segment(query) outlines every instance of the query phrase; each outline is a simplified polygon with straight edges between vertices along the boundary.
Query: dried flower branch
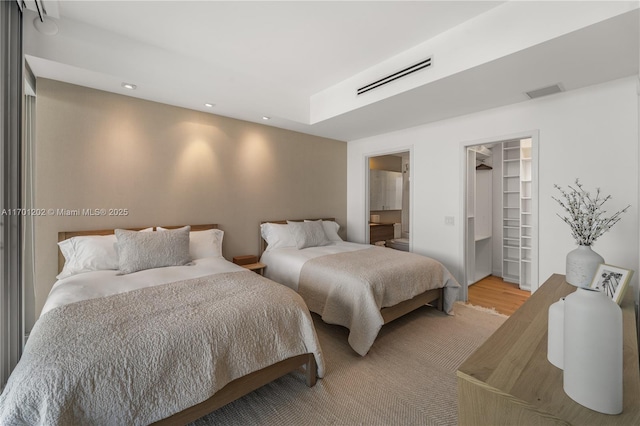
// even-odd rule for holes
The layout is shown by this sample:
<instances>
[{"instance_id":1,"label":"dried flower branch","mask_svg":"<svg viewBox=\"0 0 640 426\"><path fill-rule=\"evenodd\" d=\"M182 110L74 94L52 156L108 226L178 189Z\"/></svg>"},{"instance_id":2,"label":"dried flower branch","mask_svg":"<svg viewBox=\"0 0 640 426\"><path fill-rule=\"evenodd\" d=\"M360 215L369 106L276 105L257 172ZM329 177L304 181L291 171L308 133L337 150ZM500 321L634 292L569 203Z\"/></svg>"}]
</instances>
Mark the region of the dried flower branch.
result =
<instances>
[{"instance_id":1,"label":"dried flower branch","mask_svg":"<svg viewBox=\"0 0 640 426\"><path fill-rule=\"evenodd\" d=\"M575 182L575 187L568 186L569 191L566 191L556 184L553 186L560 191L562 199L552 197L568 214L568 216L557 215L570 226L572 235L577 244L589 246L593 244L595 240L607 231L616 223L620 220L620 215L628 210L630 205L619 211L609 217L602 217L607 212L601 208L607 200L613 198L609 195L602 199L599 188L597 188L594 198L584 189L577 178Z\"/></svg>"}]
</instances>

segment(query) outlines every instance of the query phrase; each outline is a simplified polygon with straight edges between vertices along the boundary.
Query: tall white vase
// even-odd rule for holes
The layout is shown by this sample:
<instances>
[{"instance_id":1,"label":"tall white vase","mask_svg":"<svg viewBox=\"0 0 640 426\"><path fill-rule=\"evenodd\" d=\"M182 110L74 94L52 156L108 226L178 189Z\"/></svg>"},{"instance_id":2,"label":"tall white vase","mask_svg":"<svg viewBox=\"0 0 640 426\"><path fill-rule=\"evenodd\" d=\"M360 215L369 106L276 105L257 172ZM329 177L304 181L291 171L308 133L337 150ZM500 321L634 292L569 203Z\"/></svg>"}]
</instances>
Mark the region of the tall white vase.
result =
<instances>
[{"instance_id":1,"label":"tall white vase","mask_svg":"<svg viewBox=\"0 0 640 426\"><path fill-rule=\"evenodd\" d=\"M548 311L548 334L547 357L550 363L563 370L564 354L564 298L562 298L551 305Z\"/></svg>"},{"instance_id":2,"label":"tall white vase","mask_svg":"<svg viewBox=\"0 0 640 426\"><path fill-rule=\"evenodd\" d=\"M622 313L620 308L612 299L602 292L586 288L579 288L565 298L564 323L564 358L563 387L566 394L576 402L586 407L599 412L612 415L621 413L623 408L623 338Z\"/></svg>"},{"instance_id":3,"label":"tall white vase","mask_svg":"<svg viewBox=\"0 0 640 426\"><path fill-rule=\"evenodd\" d=\"M579 287L588 287L591 283L599 265L604 262L604 258L590 248L592 246L579 245L577 248L567 254L566 259L566 282Z\"/></svg>"}]
</instances>

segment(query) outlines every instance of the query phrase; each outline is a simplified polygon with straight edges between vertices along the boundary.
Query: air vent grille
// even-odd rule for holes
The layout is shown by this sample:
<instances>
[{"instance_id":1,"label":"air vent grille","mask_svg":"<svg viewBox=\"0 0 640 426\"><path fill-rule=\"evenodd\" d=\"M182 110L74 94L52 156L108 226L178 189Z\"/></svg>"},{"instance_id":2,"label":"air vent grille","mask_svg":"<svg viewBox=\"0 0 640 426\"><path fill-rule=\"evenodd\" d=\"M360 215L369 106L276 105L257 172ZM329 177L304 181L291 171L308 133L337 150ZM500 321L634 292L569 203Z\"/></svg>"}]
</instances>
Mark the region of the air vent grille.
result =
<instances>
[{"instance_id":1,"label":"air vent grille","mask_svg":"<svg viewBox=\"0 0 640 426\"><path fill-rule=\"evenodd\" d=\"M527 96L532 99L541 97L558 93L564 91L560 84L556 84L527 92L526 91Z\"/></svg>"},{"instance_id":2,"label":"air vent grille","mask_svg":"<svg viewBox=\"0 0 640 426\"><path fill-rule=\"evenodd\" d=\"M420 70L424 69L431 66L432 62L432 58L430 57L418 63L403 69L357 89L357 95L360 95L377 88L392 82L400 78L405 77Z\"/></svg>"}]
</instances>

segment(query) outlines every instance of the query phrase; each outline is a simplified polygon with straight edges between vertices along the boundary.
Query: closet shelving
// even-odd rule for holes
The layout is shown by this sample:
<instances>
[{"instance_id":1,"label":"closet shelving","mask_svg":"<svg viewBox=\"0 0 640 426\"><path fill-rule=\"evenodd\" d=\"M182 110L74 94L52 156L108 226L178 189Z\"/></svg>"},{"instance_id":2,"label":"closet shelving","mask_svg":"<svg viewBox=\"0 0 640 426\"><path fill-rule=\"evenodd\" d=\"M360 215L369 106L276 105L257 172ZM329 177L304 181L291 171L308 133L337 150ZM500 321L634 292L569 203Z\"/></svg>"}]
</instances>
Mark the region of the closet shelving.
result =
<instances>
[{"instance_id":1,"label":"closet shelving","mask_svg":"<svg viewBox=\"0 0 640 426\"><path fill-rule=\"evenodd\" d=\"M532 200L531 196L532 190L532 173L531 139L520 140L520 216L521 214L520 223L520 289L531 289L531 271L532 229Z\"/></svg>"},{"instance_id":2,"label":"closet shelving","mask_svg":"<svg viewBox=\"0 0 640 426\"><path fill-rule=\"evenodd\" d=\"M502 159L503 165L502 186L503 198L502 202L503 210L503 225L502 258L503 262L502 269L504 281L520 284L520 227L521 223L520 204L520 141L511 141L502 143Z\"/></svg>"},{"instance_id":3,"label":"closet shelving","mask_svg":"<svg viewBox=\"0 0 640 426\"><path fill-rule=\"evenodd\" d=\"M502 244L503 256L503 280L518 284L521 289L529 290L531 286L532 233L531 150L531 139L504 142L502 146L503 162L503 240Z\"/></svg>"}]
</instances>

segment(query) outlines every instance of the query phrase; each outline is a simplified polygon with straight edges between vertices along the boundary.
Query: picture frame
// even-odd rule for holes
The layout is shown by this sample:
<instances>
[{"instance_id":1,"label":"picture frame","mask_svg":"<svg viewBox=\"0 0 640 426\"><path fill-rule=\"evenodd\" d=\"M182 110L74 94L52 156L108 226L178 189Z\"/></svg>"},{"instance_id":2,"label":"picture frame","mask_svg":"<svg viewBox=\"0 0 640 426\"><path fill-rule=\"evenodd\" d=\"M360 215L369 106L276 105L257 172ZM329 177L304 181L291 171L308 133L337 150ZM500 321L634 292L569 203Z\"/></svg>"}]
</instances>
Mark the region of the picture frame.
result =
<instances>
[{"instance_id":1,"label":"picture frame","mask_svg":"<svg viewBox=\"0 0 640 426\"><path fill-rule=\"evenodd\" d=\"M589 287L603 292L613 299L618 305L620 305L634 271L603 263L599 265L591 284Z\"/></svg>"}]
</instances>

